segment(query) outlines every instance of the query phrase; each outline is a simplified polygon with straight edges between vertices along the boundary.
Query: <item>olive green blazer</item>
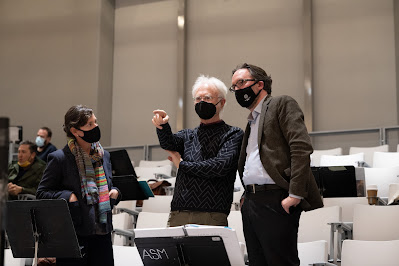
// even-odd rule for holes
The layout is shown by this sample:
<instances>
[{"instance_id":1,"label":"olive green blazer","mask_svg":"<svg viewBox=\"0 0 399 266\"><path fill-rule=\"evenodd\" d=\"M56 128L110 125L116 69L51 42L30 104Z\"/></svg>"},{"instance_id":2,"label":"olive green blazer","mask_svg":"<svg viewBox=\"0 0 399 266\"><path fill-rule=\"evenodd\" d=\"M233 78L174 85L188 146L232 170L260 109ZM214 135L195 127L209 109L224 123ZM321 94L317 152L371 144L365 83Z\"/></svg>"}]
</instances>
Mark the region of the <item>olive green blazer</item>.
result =
<instances>
[{"instance_id":1,"label":"olive green blazer","mask_svg":"<svg viewBox=\"0 0 399 266\"><path fill-rule=\"evenodd\" d=\"M30 194L35 195L39 184L42 178L44 171L46 167L46 163L37 157L36 156L35 161L26 173L16 181L15 180L19 173L19 169L18 162L16 161L9 164L8 173L8 181L18 185L22 187L22 191L21 194ZM16 196L9 195L9 199L17 199Z\"/></svg>"},{"instance_id":2,"label":"olive green blazer","mask_svg":"<svg viewBox=\"0 0 399 266\"><path fill-rule=\"evenodd\" d=\"M303 113L295 100L288 96L281 96L273 97L268 95L262 104L262 110L259 118L258 139L259 152L261 161L266 171L278 186L286 190L290 193L304 198L301 202L300 206L306 211L322 207L323 205L321 197L310 167L310 155L313 151L309 135L305 126ZM238 170L242 180L246 156L246 150L250 129L248 124L245 132L238 165Z\"/></svg>"}]
</instances>

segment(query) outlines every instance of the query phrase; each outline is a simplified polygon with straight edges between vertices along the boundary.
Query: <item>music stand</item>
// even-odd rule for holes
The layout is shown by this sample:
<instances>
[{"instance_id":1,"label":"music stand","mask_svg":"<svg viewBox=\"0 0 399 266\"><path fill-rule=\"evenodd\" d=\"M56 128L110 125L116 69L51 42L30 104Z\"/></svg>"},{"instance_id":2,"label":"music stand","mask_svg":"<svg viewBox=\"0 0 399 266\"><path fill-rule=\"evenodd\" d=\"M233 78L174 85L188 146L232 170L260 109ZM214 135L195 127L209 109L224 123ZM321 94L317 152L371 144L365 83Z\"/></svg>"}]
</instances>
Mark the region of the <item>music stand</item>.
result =
<instances>
[{"instance_id":1,"label":"music stand","mask_svg":"<svg viewBox=\"0 0 399 266\"><path fill-rule=\"evenodd\" d=\"M149 198L140 186L137 180L137 176L131 161L129 155L125 149L110 151L110 158L112 166L113 182L113 186L117 187L121 192L122 196L121 201L132 200L144 200Z\"/></svg>"},{"instance_id":2,"label":"music stand","mask_svg":"<svg viewBox=\"0 0 399 266\"><path fill-rule=\"evenodd\" d=\"M148 199L149 196L154 196L153 194L151 195L148 194L148 190L151 191L151 189L145 181L144 185L143 182L137 180L134 176L128 175L126 176L114 176L113 179L113 186L117 187L121 192L122 197L120 201L133 200L144 200ZM143 187L141 187L140 183L142 183Z\"/></svg>"},{"instance_id":3,"label":"music stand","mask_svg":"<svg viewBox=\"0 0 399 266\"><path fill-rule=\"evenodd\" d=\"M227 227L217 226L187 225L177 227L165 228L135 229L135 242L141 258L145 266L159 266L163 265L172 266L184 266L221 265L244 265L244 261L236 234L235 230Z\"/></svg>"},{"instance_id":4,"label":"music stand","mask_svg":"<svg viewBox=\"0 0 399 266\"><path fill-rule=\"evenodd\" d=\"M110 153L110 158L112 166L112 172L113 176L122 176L131 175L137 178L135 171L129 156L126 150L124 149L120 149L122 150L118 150L112 151Z\"/></svg>"},{"instance_id":5,"label":"music stand","mask_svg":"<svg viewBox=\"0 0 399 266\"><path fill-rule=\"evenodd\" d=\"M14 258L34 258L34 265L37 265L37 257L44 257L75 258L81 258L80 250L67 203L64 199L58 200L41 200L19 201L7 201L6 230Z\"/></svg>"},{"instance_id":6,"label":"music stand","mask_svg":"<svg viewBox=\"0 0 399 266\"><path fill-rule=\"evenodd\" d=\"M339 197L357 197L357 191L355 169L353 166L330 166L328 167L312 167L312 172L315 178L317 184L324 198Z\"/></svg>"},{"instance_id":7,"label":"music stand","mask_svg":"<svg viewBox=\"0 0 399 266\"><path fill-rule=\"evenodd\" d=\"M172 266L181 266L185 265L192 266L215 265L231 265L227 254L223 240L220 236L196 236L174 237L161 237L139 238L134 240L138 248L139 254L141 255L144 265L149 266L158 266L163 265Z\"/></svg>"}]
</instances>

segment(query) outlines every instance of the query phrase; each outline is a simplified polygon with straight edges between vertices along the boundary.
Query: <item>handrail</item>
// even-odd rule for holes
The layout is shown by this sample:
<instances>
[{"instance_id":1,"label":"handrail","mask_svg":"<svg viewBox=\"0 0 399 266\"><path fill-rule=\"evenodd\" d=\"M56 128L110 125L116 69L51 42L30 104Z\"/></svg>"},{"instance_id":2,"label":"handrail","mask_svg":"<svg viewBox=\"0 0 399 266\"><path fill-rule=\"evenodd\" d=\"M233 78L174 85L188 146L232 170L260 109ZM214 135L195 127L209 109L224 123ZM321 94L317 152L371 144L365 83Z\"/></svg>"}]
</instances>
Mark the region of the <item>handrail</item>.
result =
<instances>
[{"instance_id":1,"label":"handrail","mask_svg":"<svg viewBox=\"0 0 399 266\"><path fill-rule=\"evenodd\" d=\"M392 126L377 128L350 129L325 131L317 131L309 132L310 137L315 137L325 135L334 135L353 134L379 132L379 141L380 145L388 144L387 131L395 130L399 130L399 125L397 126ZM144 154L143 155L144 160L151 160L151 154L150 149L160 147L160 144L147 144L145 145L141 145L119 146L113 146L105 147L103 148L108 150L127 149L139 149L137 148L143 149Z\"/></svg>"},{"instance_id":2,"label":"handrail","mask_svg":"<svg viewBox=\"0 0 399 266\"><path fill-rule=\"evenodd\" d=\"M109 150L127 149L145 148L148 145L135 145L131 146L115 146L103 147L104 149Z\"/></svg>"},{"instance_id":3,"label":"handrail","mask_svg":"<svg viewBox=\"0 0 399 266\"><path fill-rule=\"evenodd\" d=\"M388 138L387 131L394 130L399 130L399 126L391 126L389 127L384 127L383 130L384 137L383 135L384 144L388 144Z\"/></svg>"},{"instance_id":4,"label":"handrail","mask_svg":"<svg viewBox=\"0 0 399 266\"><path fill-rule=\"evenodd\" d=\"M310 137L311 136L328 135L348 134L359 133L363 133L378 132L379 134L379 141L380 145L383 145L387 143L386 136L386 128L365 128L363 129L355 129L341 130L323 131L319 131L309 132ZM399 129L399 126L393 126L395 127L391 127L388 129Z\"/></svg>"},{"instance_id":5,"label":"handrail","mask_svg":"<svg viewBox=\"0 0 399 266\"><path fill-rule=\"evenodd\" d=\"M380 128L367 128L363 129L359 129L341 130L323 131L317 131L309 132L310 137L311 136L322 135L331 135L352 133L363 133L375 131L379 131L382 129Z\"/></svg>"},{"instance_id":6,"label":"handrail","mask_svg":"<svg viewBox=\"0 0 399 266\"><path fill-rule=\"evenodd\" d=\"M144 160L151 160L150 151L151 148L158 147L162 147L158 144L147 144L145 145L139 145L121 146L114 146L104 147L104 149L110 151L124 149L128 150L129 149L143 149L143 156Z\"/></svg>"}]
</instances>

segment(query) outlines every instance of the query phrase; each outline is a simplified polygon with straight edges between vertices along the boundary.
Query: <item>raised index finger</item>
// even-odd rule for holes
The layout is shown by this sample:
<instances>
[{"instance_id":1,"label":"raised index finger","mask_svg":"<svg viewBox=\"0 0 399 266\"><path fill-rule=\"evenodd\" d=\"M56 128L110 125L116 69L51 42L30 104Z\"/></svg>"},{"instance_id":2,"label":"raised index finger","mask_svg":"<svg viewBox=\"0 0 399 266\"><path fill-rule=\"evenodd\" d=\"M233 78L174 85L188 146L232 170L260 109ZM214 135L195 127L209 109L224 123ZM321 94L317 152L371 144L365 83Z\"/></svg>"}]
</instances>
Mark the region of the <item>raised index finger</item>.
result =
<instances>
[{"instance_id":1,"label":"raised index finger","mask_svg":"<svg viewBox=\"0 0 399 266\"><path fill-rule=\"evenodd\" d=\"M163 118L168 114L163 110L158 109L153 111L154 114L158 114Z\"/></svg>"}]
</instances>

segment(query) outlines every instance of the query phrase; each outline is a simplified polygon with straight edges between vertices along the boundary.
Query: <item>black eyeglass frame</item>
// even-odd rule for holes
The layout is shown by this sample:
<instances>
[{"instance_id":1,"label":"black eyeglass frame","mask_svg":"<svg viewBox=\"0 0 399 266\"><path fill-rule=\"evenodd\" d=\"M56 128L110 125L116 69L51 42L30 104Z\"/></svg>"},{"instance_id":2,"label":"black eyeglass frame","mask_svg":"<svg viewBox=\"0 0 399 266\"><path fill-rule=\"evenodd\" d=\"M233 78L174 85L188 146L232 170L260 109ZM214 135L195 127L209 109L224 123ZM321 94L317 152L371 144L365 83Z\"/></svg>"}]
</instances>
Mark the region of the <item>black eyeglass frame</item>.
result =
<instances>
[{"instance_id":1,"label":"black eyeglass frame","mask_svg":"<svg viewBox=\"0 0 399 266\"><path fill-rule=\"evenodd\" d=\"M236 82L236 84L233 84L229 89L229 91L234 93L236 91L235 88L236 87L237 87L237 83L241 82L243 83L239 86L241 86L245 83L243 82L251 81L255 81L255 83L253 85L257 83L260 80L254 79L240 79L240 80Z\"/></svg>"}]
</instances>

